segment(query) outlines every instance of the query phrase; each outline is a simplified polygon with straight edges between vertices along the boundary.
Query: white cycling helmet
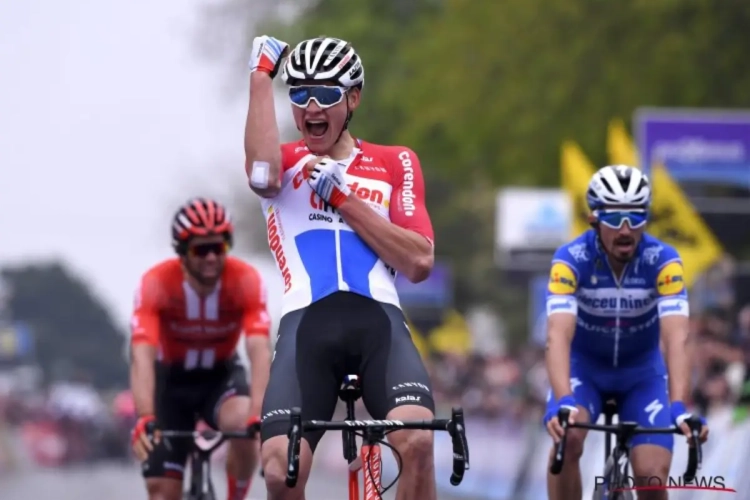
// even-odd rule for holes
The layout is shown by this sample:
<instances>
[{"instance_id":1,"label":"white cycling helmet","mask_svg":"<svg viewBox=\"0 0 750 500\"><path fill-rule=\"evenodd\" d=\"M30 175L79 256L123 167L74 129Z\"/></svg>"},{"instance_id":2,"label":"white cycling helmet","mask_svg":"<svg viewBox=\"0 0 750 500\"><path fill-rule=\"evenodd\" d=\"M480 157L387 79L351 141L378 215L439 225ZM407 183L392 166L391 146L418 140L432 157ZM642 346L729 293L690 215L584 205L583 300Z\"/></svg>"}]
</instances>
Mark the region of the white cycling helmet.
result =
<instances>
[{"instance_id":1,"label":"white cycling helmet","mask_svg":"<svg viewBox=\"0 0 750 500\"><path fill-rule=\"evenodd\" d=\"M624 165L615 165L613 166L605 166L595 173L590 181L587 193L587 200L590 210L594 211L601 208L614 205L627 207L648 209L651 201L651 191L648 177L636 168Z\"/></svg>"},{"instance_id":2,"label":"white cycling helmet","mask_svg":"<svg viewBox=\"0 0 750 500\"><path fill-rule=\"evenodd\" d=\"M282 81L291 86L298 85L301 81L312 80L331 82L336 82L339 86L347 88L357 87L362 88L364 84L364 70L361 59L349 42L340 39L327 37L320 37L303 41L296 46L286 59L282 69Z\"/></svg>"}]
</instances>

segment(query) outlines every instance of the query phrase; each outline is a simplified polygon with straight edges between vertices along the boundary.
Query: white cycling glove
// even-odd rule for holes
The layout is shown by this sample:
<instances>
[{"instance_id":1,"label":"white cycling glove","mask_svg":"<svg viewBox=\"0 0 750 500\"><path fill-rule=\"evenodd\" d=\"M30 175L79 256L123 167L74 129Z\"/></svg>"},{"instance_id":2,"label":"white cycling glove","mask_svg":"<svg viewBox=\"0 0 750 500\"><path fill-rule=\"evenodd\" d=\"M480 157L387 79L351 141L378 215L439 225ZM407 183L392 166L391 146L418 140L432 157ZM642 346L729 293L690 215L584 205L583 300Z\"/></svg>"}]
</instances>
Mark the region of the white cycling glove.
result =
<instances>
[{"instance_id":1,"label":"white cycling glove","mask_svg":"<svg viewBox=\"0 0 750 500\"><path fill-rule=\"evenodd\" d=\"M284 57L288 51L289 47L287 43L272 37L263 35L254 38L252 47L252 51L249 63L249 66L252 72L260 71L268 74L274 79L280 68Z\"/></svg>"},{"instance_id":2,"label":"white cycling glove","mask_svg":"<svg viewBox=\"0 0 750 500\"><path fill-rule=\"evenodd\" d=\"M335 208L338 208L347 198L351 194L351 189L346 185L345 180L344 172L348 165L328 158L325 158L316 164L307 181L310 186L322 199Z\"/></svg>"}]
</instances>

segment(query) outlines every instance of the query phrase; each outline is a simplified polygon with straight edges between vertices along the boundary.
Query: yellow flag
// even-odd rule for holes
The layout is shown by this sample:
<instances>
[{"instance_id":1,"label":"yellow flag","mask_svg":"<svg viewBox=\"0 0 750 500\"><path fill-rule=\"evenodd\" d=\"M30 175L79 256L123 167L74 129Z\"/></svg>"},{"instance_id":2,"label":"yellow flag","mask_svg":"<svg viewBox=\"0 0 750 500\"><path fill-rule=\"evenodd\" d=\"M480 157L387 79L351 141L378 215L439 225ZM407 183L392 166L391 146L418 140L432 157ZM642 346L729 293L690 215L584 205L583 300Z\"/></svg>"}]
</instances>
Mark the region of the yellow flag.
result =
<instances>
[{"instance_id":1,"label":"yellow flag","mask_svg":"<svg viewBox=\"0 0 750 500\"><path fill-rule=\"evenodd\" d=\"M407 325L409 329L411 336L412 340L420 355L423 359L427 359L430 353L428 344L424 336L407 318Z\"/></svg>"},{"instance_id":2,"label":"yellow flag","mask_svg":"<svg viewBox=\"0 0 750 500\"><path fill-rule=\"evenodd\" d=\"M608 128L607 149L609 160L612 164L620 164L632 166L638 166L638 162L637 151L633 142L630 138L623 121L619 119L611 120Z\"/></svg>"},{"instance_id":3,"label":"yellow flag","mask_svg":"<svg viewBox=\"0 0 750 500\"><path fill-rule=\"evenodd\" d=\"M562 187L571 197L573 209L573 215L571 225L571 238L575 238L590 228L588 220L589 211L586 199L586 194L589 182L596 170L577 144L566 140L562 147L561 168Z\"/></svg>"},{"instance_id":4,"label":"yellow flag","mask_svg":"<svg viewBox=\"0 0 750 500\"><path fill-rule=\"evenodd\" d=\"M661 240L675 247L683 260L686 286L691 286L700 275L704 271L721 257L723 249L703 219L696 211L679 185L669 174L664 166L654 165L651 172L651 180L653 188L651 218L647 231ZM638 153L621 120L612 120L609 125L608 131L607 148L611 163L637 166Z\"/></svg>"},{"instance_id":5,"label":"yellow flag","mask_svg":"<svg viewBox=\"0 0 750 500\"><path fill-rule=\"evenodd\" d=\"M443 323L431 331L428 338L430 346L432 351L440 353L469 354L472 346L472 339L470 331L466 322L462 315L455 310L451 310L446 315Z\"/></svg>"},{"instance_id":6,"label":"yellow flag","mask_svg":"<svg viewBox=\"0 0 750 500\"><path fill-rule=\"evenodd\" d=\"M704 271L720 259L723 253L722 247L702 218L694 208L682 190L663 165L655 165L651 172L651 178L654 189L652 200L651 219L647 231L666 243L675 247L683 260L686 286L690 287L700 275Z\"/></svg>"}]
</instances>

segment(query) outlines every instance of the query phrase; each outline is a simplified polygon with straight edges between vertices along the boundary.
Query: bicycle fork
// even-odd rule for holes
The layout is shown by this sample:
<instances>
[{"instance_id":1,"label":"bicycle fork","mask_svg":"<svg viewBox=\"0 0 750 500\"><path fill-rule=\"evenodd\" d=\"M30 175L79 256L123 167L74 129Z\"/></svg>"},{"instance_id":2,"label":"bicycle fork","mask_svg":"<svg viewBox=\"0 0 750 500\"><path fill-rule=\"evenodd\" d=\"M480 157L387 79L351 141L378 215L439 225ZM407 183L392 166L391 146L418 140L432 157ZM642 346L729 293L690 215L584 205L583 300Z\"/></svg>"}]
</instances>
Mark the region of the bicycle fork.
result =
<instances>
[{"instance_id":1,"label":"bicycle fork","mask_svg":"<svg viewBox=\"0 0 750 500\"><path fill-rule=\"evenodd\" d=\"M379 440L384 437L385 431L369 431L365 433L359 455L357 454L356 435L351 431L342 432L343 442L343 454L349 465L349 500L360 500L360 492L359 473L362 469L364 481L364 500L380 500L382 469L382 458ZM354 420L354 401L347 401L347 420Z\"/></svg>"}]
</instances>

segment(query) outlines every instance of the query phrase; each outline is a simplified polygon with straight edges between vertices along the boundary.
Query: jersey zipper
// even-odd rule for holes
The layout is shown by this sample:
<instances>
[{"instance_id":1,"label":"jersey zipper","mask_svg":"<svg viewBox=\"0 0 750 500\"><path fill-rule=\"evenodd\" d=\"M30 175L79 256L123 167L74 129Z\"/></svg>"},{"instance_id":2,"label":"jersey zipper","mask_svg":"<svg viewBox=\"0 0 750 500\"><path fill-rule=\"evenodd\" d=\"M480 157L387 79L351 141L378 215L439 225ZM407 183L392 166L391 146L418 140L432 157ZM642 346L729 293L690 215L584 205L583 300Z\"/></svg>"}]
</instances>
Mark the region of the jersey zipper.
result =
<instances>
[{"instance_id":1,"label":"jersey zipper","mask_svg":"<svg viewBox=\"0 0 750 500\"><path fill-rule=\"evenodd\" d=\"M628 270L629 265L627 263L624 267L621 275L621 279L618 278L608 262L605 258L608 267L617 287L615 315L615 340L613 354L613 366L617 368L619 359L619 347L621 327L621 320L620 316L621 306L621 301L623 290L622 285Z\"/></svg>"}]
</instances>

